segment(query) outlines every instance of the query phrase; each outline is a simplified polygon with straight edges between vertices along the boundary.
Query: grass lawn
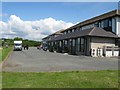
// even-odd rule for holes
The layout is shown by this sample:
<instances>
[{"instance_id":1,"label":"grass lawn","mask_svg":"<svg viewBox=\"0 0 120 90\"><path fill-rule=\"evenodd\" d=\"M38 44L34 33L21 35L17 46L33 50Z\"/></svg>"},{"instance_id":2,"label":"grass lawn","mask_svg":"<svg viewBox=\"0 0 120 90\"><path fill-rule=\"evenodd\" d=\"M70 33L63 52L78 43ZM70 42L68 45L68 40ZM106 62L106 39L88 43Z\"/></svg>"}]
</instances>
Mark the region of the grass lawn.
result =
<instances>
[{"instance_id":1,"label":"grass lawn","mask_svg":"<svg viewBox=\"0 0 120 90\"><path fill-rule=\"evenodd\" d=\"M2 82L3 88L118 88L118 71L116 70L105 70L101 71L81 71L65 72L51 72L35 73L18 72L3 72L2 75L3 80Z\"/></svg>"},{"instance_id":2,"label":"grass lawn","mask_svg":"<svg viewBox=\"0 0 120 90\"><path fill-rule=\"evenodd\" d=\"M12 47L8 47L8 48L3 47L3 49L0 49L0 62L2 62L4 60L11 50L13 50L13 48Z\"/></svg>"},{"instance_id":3,"label":"grass lawn","mask_svg":"<svg viewBox=\"0 0 120 90\"><path fill-rule=\"evenodd\" d=\"M0 48L0 64L2 61L2 48Z\"/></svg>"}]
</instances>

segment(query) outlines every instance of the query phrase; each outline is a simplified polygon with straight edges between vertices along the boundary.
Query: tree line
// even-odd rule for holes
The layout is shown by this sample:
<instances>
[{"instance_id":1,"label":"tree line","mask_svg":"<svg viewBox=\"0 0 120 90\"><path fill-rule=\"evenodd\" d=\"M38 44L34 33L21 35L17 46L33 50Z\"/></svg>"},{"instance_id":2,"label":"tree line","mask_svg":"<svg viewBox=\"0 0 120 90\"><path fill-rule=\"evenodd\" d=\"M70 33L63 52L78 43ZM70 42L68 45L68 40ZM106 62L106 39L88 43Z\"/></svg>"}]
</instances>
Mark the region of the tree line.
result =
<instances>
[{"instance_id":1,"label":"tree line","mask_svg":"<svg viewBox=\"0 0 120 90\"><path fill-rule=\"evenodd\" d=\"M27 45L31 47L40 45L42 43L39 41L37 41L25 39L18 37L13 38L15 39L2 39L2 44L1 42L2 46L5 46L6 44L10 46L14 45L14 41L22 41L23 46L24 45Z\"/></svg>"}]
</instances>

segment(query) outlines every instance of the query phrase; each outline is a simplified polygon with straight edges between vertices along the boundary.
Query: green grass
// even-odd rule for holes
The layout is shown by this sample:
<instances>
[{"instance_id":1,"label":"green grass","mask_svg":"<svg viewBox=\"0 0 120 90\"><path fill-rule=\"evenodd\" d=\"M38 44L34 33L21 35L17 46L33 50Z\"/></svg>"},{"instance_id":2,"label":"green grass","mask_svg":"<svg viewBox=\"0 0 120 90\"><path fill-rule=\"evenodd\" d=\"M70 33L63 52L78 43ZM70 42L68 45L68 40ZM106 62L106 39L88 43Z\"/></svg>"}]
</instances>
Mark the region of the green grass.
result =
<instances>
[{"instance_id":1,"label":"green grass","mask_svg":"<svg viewBox=\"0 0 120 90\"><path fill-rule=\"evenodd\" d=\"M2 49L0 49L0 64L2 61Z\"/></svg>"},{"instance_id":2,"label":"green grass","mask_svg":"<svg viewBox=\"0 0 120 90\"><path fill-rule=\"evenodd\" d=\"M4 60L11 50L13 50L13 47L9 47L7 48L3 47L3 49L0 49L0 62L2 62Z\"/></svg>"},{"instance_id":3,"label":"green grass","mask_svg":"<svg viewBox=\"0 0 120 90\"><path fill-rule=\"evenodd\" d=\"M16 72L3 72L2 75L3 80L2 81L3 88L118 88L118 71L116 70L107 70L105 71L85 71L63 72L53 72L37 73L32 73Z\"/></svg>"}]
</instances>

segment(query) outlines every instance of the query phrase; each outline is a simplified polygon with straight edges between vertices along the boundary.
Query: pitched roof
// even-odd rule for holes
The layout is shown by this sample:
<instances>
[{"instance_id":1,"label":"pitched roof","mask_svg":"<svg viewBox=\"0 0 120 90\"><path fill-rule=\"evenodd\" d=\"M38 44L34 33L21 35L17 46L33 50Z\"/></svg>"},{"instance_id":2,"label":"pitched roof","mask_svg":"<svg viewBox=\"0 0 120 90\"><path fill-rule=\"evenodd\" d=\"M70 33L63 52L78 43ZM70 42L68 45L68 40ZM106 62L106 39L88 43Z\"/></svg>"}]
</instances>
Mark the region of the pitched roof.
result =
<instances>
[{"instance_id":1,"label":"pitched roof","mask_svg":"<svg viewBox=\"0 0 120 90\"><path fill-rule=\"evenodd\" d=\"M105 19L111 17L116 16L120 16L120 10L116 10L118 9L114 10L111 11L98 16L96 16L92 18L81 22L77 24L66 29L64 31L71 29L72 29L86 25L93 23L97 21ZM63 31L62 30L62 32L63 32Z\"/></svg>"},{"instance_id":2,"label":"pitched roof","mask_svg":"<svg viewBox=\"0 0 120 90\"><path fill-rule=\"evenodd\" d=\"M114 38L118 38L119 37L111 32L107 31L106 31L103 29L98 27L94 27L89 29L83 30L82 30L70 33L61 35L57 37L56 37L49 41L52 41L61 40L66 39L75 38L85 36L91 36L104 37Z\"/></svg>"},{"instance_id":3,"label":"pitched roof","mask_svg":"<svg viewBox=\"0 0 120 90\"><path fill-rule=\"evenodd\" d=\"M65 30L63 29L62 29L58 31L45 37L41 39L43 40L48 38L53 35L60 35L64 33L60 33Z\"/></svg>"},{"instance_id":4,"label":"pitched roof","mask_svg":"<svg viewBox=\"0 0 120 90\"><path fill-rule=\"evenodd\" d=\"M116 16L120 16L120 10L114 10L106 13L92 18L81 22L75 25L63 30L58 31L42 39L44 39L49 38L51 35L58 34L60 35L61 34L65 31L68 31L66 30L77 28L82 26L87 25L91 23L95 22L99 20L102 20L106 18ZM59 34L59 32L60 32L60 33Z\"/></svg>"}]
</instances>

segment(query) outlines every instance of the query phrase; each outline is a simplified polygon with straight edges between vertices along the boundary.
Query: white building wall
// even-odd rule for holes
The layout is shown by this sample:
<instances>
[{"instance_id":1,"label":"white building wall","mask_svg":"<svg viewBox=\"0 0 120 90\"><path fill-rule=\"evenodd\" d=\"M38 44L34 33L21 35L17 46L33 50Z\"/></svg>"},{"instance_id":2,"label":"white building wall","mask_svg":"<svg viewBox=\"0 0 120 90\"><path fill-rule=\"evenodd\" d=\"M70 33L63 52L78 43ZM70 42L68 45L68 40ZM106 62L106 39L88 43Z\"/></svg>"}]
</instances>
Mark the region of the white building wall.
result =
<instances>
[{"instance_id":1,"label":"white building wall","mask_svg":"<svg viewBox=\"0 0 120 90\"><path fill-rule=\"evenodd\" d=\"M112 20L112 32L116 33L116 17L113 17Z\"/></svg>"},{"instance_id":2,"label":"white building wall","mask_svg":"<svg viewBox=\"0 0 120 90\"><path fill-rule=\"evenodd\" d=\"M104 38L94 37L96 38L93 37L91 41L91 48L103 48L103 46L115 46L115 40L110 38Z\"/></svg>"},{"instance_id":3,"label":"white building wall","mask_svg":"<svg viewBox=\"0 0 120 90\"><path fill-rule=\"evenodd\" d=\"M120 17L116 17L116 33L120 38Z\"/></svg>"}]
</instances>

